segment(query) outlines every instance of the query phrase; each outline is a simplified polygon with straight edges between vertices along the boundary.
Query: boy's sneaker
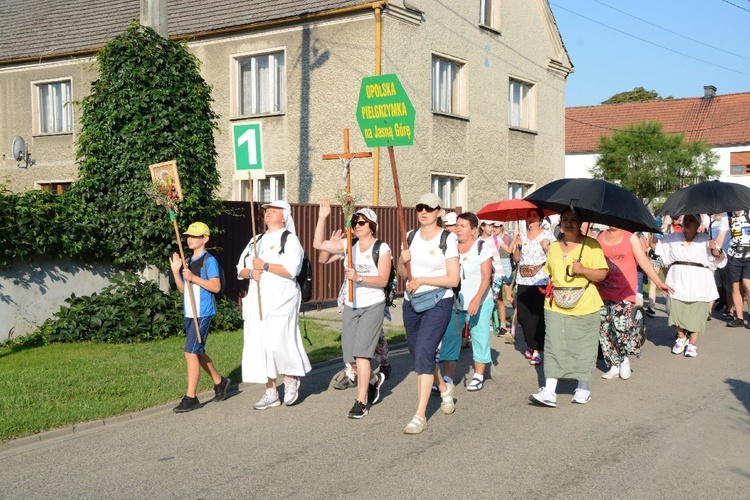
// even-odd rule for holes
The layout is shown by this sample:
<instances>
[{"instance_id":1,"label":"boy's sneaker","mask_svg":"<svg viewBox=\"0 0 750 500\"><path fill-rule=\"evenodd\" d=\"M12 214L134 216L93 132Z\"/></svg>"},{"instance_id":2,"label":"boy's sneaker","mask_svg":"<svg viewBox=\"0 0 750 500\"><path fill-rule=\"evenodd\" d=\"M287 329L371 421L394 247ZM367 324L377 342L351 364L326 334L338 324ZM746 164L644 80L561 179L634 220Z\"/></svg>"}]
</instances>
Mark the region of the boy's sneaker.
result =
<instances>
[{"instance_id":1,"label":"boy's sneaker","mask_svg":"<svg viewBox=\"0 0 750 500\"><path fill-rule=\"evenodd\" d=\"M188 397L186 394L182 399L178 406L172 410L176 413L182 413L191 411L200 407L200 403L197 397Z\"/></svg>"},{"instance_id":2,"label":"boy's sneaker","mask_svg":"<svg viewBox=\"0 0 750 500\"><path fill-rule=\"evenodd\" d=\"M230 379L226 378L227 377L222 377L221 382L214 385L214 390L215 394L214 401L223 401L226 397L227 392L229 387L231 383Z\"/></svg>"},{"instance_id":3,"label":"boy's sneaker","mask_svg":"<svg viewBox=\"0 0 750 500\"><path fill-rule=\"evenodd\" d=\"M297 400L299 395L299 391L300 381L296 376L290 381L285 380L284 385L284 403L286 406L290 406L294 404Z\"/></svg>"},{"instance_id":4,"label":"boy's sneaker","mask_svg":"<svg viewBox=\"0 0 750 500\"><path fill-rule=\"evenodd\" d=\"M656 317L656 313L655 312L652 308L648 307L650 308L646 308L645 312L648 317L652 318Z\"/></svg>"},{"instance_id":5,"label":"boy's sneaker","mask_svg":"<svg viewBox=\"0 0 750 500\"><path fill-rule=\"evenodd\" d=\"M364 404L357 400L356 399L353 406L349 412L348 417L354 419L360 419L368 414L368 409L366 404Z\"/></svg>"},{"instance_id":6,"label":"boy's sneaker","mask_svg":"<svg viewBox=\"0 0 750 500\"><path fill-rule=\"evenodd\" d=\"M253 408L257 410L262 410L278 406L282 403L281 402L278 396L278 392L273 393L265 392L259 401L253 405Z\"/></svg>"},{"instance_id":7,"label":"boy's sneaker","mask_svg":"<svg viewBox=\"0 0 750 500\"><path fill-rule=\"evenodd\" d=\"M726 326L729 327L743 327L744 325L744 321L743 319L738 317L731 320L727 321Z\"/></svg>"},{"instance_id":8,"label":"boy's sneaker","mask_svg":"<svg viewBox=\"0 0 750 500\"><path fill-rule=\"evenodd\" d=\"M374 384L370 383L368 386L368 401L370 405L376 404L380 399L380 388L387 377L381 372L375 373L376 379Z\"/></svg>"},{"instance_id":9,"label":"boy's sneaker","mask_svg":"<svg viewBox=\"0 0 750 500\"><path fill-rule=\"evenodd\" d=\"M591 399L591 394L590 390L579 388L575 388L574 395L571 401L572 403L583 404L588 403Z\"/></svg>"},{"instance_id":10,"label":"boy's sneaker","mask_svg":"<svg viewBox=\"0 0 750 500\"><path fill-rule=\"evenodd\" d=\"M696 345L692 343L688 343L686 346L684 355L687 357L697 357L697 347Z\"/></svg>"},{"instance_id":11,"label":"boy's sneaker","mask_svg":"<svg viewBox=\"0 0 750 500\"><path fill-rule=\"evenodd\" d=\"M540 387L539 392L532 394L529 398L532 403L540 404L546 406L555 408L557 407L556 400L556 393L548 393L544 387Z\"/></svg>"},{"instance_id":12,"label":"boy's sneaker","mask_svg":"<svg viewBox=\"0 0 750 500\"><path fill-rule=\"evenodd\" d=\"M358 386L357 385L356 378L352 379L346 375L343 375L340 379L334 382L333 388L338 390L342 390Z\"/></svg>"},{"instance_id":13,"label":"boy's sneaker","mask_svg":"<svg viewBox=\"0 0 750 500\"><path fill-rule=\"evenodd\" d=\"M379 368L380 373L384 374L385 378L385 380L389 380L392 369L392 367L389 362L388 364L381 364Z\"/></svg>"},{"instance_id":14,"label":"boy's sneaker","mask_svg":"<svg viewBox=\"0 0 750 500\"><path fill-rule=\"evenodd\" d=\"M676 340L675 344L672 349L672 353L675 354L682 354L685 349L688 339L685 337L680 338L679 336Z\"/></svg>"}]
</instances>

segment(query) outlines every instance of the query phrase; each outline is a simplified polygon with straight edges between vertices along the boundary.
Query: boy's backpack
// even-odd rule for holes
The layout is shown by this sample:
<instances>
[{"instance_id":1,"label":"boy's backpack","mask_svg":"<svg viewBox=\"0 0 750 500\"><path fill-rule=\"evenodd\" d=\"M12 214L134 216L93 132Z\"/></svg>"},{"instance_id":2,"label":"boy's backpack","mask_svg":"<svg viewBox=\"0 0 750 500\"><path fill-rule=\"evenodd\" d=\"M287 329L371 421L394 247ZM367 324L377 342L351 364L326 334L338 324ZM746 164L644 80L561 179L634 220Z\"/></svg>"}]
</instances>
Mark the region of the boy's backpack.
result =
<instances>
[{"instance_id":1,"label":"boy's backpack","mask_svg":"<svg viewBox=\"0 0 750 500\"><path fill-rule=\"evenodd\" d=\"M216 261L219 269L219 275L221 286L219 292L212 294L215 306L218 301L220 301L224 297L226 286L226 280L224 270ZM187 263L188 267L192 270L191 265L200 262L200 269L202 269L205 276L208 276L207 271L207 256L209 255L213 256L207 251L201 256L201 258L195 261L193 261L191 256ZM200 271L197 273L193 271L194 274L200 275Z\"/></svg>"},{"instance_id":2,"label":"boy's backpack","mask_svg":"<svg viewBox=\"0 0 750 500\"><path fill-rule=\"evenodd\" d=\"M397 288L397 279L396 268L391 257L391 269L389 275L389 280L387 284L384 288L385 298L385 303L387 307L396 307L395 303L395 296ZM382 243L382 240L376 239L372 247L372 255L373 261L377 269L379 254ZM358 240L358 237L352 240L352 248Z\"/></svg>"}]
</instances>

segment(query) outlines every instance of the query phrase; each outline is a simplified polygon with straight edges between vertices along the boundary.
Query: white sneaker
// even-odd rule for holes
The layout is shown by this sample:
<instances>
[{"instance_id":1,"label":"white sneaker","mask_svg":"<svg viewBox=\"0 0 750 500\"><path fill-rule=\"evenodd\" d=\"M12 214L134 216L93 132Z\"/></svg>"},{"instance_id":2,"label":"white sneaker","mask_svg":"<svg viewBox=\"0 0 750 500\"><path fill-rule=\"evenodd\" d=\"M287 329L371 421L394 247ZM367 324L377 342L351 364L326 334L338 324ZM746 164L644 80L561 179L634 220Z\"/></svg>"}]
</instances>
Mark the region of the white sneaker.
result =
<instances>
[{"instance_id":1,"label":"white sneaker","mask_svg":"<svg viewBox=\"0 0 750 500\"><path fill-rule=\"evenodd\" d=\"M603 374L602 373L602 378L610 380L620 375L620 370L619 366L613 364L609 370Z\"/></svg>"},{"instance_id":2,"label":"white sneaker","mask_svg":"<svg viewBox=\"0 0 750 500\"><path fill-rule=\"evenodd\" d=\"M630 377L632 372L629 359L626 355L623 359L619 369L619 375L621 379L626 380Z\"/></svg>"},{"instance_id":3,"label":"white sneaker","mask_svg":"<svg viewBox=\"0 0 750 500\"><path fill-rule=\"evenodd\" d=\"M285 380L284 385L284 403L286 406L290 406L294 404L297 400L299 395L299 391L300 381L296 376L290 381Z\"/></svg>"},{"instance_id":4,"label":"white sneaker","mask_svg":"<svg viewBox=\"0 0 750 500\"><path fill-rule=\"evenodd\" d=\"M546 391L545 387L540 387L539 392L532 394L529 398L532 403L535 403L550 407L557 407L556 400L556 394Z\"/></svg>"},{"instance_id":5,"label":"white sneaker","mask_svg":"<svg viewBox=\"0 0 750 500\"><path fill-rule=\"evenodd\" d=\"M674 347L672 349L672 353L675 354L681 354L685 349L685 347L687 343L687 337L681 337L683 338L678 337L676 340Z\"/></svg>"},{"instance_id":6,"label":"white sneaker","mask_svg":"<svg viewBox=\"0 0 750 500\"><path fill-rule=\"evenodd\" d=\"M685 352L685 356L688 357L697 357L697 347L695 344L689 343L686 345Z\"/></svg>"},{"instance_id":7,"label":"white sneaker","mask_svg":"<svg viewBox=\"0 0 750 500\"><path fill-rule=\"evenodd\" d=\"M583 404L588 403L591 399L591 394L590 390L580 389L582 388L575 388L574 395L571 401L572 403Z\"/></svg>"},{"instance_id":8,"label":"white sneaker","mask_svg":"<svg viewBox=\"0 0 750 500\"><path fill-rule=\"evenodd\" d=\"M257 403L253 405L253 408L257 410L262 410L278 406L281 404L277 392L272 394L266 391L261 398Z\"/></svg>"}]
</instances>

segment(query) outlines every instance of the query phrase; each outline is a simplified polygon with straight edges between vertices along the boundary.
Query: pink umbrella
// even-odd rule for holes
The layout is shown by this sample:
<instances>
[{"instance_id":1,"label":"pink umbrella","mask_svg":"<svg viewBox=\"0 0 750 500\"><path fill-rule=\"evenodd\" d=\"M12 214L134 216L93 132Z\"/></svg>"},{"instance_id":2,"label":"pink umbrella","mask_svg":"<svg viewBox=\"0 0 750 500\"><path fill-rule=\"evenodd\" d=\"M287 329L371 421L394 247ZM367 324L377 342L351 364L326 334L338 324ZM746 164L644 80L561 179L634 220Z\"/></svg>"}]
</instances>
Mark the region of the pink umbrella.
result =
<instances>
[{"instance_id":1,"label":"pink umbrella","mask_svg":"<svg viewBox=\"0 0 750 500\"><path fill-rule=\"evenodd\" d=\"M499 221L515 221L524 219L529 209L538 208L534 203L521 199L509 199L489 204L479 210L476 214L480 219ZM544 216L548 216L558 213L551 210L543 209Z\"/></svg>"}]
</instances>

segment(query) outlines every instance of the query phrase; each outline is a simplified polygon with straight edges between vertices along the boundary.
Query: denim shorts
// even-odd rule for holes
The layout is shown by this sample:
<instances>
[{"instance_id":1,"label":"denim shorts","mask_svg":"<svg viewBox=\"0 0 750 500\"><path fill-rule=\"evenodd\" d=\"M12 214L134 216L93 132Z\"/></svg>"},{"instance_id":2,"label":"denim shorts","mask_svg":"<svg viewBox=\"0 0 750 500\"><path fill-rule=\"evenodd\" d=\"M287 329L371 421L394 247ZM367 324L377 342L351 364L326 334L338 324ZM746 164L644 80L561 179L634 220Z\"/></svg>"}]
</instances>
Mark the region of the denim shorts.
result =
<instances>
[{"instance_id":1,"label":"denim shorts","mask_svg":"<svg viewBox=\"0 0 750 500\"><path fill-rule=\"evenodd\" d=\"M208 316L206 317L198 318L202 342L199 342L196 334L195 322L193 318L185 317L185 328L187 336L184 351L186 353L200 355L205 353L205 348L213 316Z\"/></svg>"}]
</instances>

